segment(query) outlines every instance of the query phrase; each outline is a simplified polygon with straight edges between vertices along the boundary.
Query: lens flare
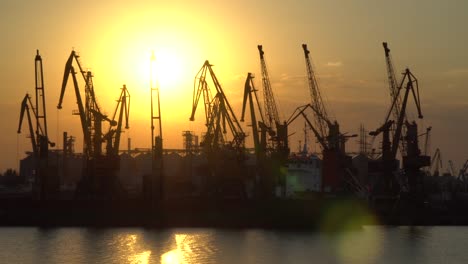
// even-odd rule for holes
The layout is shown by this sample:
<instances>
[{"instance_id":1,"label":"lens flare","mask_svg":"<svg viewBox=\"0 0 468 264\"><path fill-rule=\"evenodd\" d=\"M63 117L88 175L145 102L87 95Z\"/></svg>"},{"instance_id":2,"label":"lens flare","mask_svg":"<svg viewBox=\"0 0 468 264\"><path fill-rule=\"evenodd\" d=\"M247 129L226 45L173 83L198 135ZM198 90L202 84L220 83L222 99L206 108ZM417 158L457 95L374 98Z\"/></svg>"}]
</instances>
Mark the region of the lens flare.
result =
<instances>
[{"instance_id":1,"label":"lens flare","mask_svg":"<svg viewBox=\"0 0 468 264\"><path fill-rule=\"evenodd\" d=\"M339 200L331 202L325 207L320 226L321 230L329 236L332 247L336 251L336 255L345 263L375 263L382 246L382 235L378 228L374 226L377 222L377 218L368 211L365 206L356 201L348 200Z\"/></svg>"}]
</instances>

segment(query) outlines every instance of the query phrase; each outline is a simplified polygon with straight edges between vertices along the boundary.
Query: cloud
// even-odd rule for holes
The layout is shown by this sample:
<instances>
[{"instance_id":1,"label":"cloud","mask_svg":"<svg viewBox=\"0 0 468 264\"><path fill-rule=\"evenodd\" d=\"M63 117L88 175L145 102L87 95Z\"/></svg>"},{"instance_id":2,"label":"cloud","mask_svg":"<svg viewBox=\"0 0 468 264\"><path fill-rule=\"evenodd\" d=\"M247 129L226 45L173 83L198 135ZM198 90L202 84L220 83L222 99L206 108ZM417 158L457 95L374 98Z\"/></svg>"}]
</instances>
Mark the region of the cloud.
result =
<instances>
[{"instance_id":1,"label":"cloud","mask_svg":"<svg viewBox=\"0 0 468 264\"><path fill-rule=\"evenodd\" d=\"M329 67L340 67L344 64L340 61L336 61L334 62L327 62L326 66Z\"/></svg>"},{"instance_id":2,"label":"cloud","mask_svg":"<svg viewBox=\"0 0 468 264\"><path fill-rule=\"evenodd\" d=\"M307 77L304 75L291 75L287 73L282 73L280 76L280 81L289 81L291 80L295 81L300 80L302 81L306 79Z\"/></svg>"}]
</instances>

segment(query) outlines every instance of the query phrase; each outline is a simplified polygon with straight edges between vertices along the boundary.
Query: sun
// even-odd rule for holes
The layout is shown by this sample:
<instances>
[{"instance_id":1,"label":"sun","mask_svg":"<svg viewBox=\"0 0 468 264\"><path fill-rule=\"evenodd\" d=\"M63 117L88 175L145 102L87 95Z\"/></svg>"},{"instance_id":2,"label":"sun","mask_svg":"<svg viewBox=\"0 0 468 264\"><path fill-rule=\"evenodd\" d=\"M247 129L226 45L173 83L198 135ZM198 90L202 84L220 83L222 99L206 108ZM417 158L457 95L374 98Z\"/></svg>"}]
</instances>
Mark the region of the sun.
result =
<instances>
[{"instance_id":1,"label":"sun","mask_svg":"<svg viewBox=\"0 0 468 264\"><path fill-rule=\"evenodd\" d=\"M165 87L169 88L173 87L178 84L180 80L183 73L184 65L182 59L178 56L177 52L169 48L161 48L156 50L152 52L151 61L152 64L151 69L151 77L152 87L157 88Z\"/></svg>"}]
</instances>

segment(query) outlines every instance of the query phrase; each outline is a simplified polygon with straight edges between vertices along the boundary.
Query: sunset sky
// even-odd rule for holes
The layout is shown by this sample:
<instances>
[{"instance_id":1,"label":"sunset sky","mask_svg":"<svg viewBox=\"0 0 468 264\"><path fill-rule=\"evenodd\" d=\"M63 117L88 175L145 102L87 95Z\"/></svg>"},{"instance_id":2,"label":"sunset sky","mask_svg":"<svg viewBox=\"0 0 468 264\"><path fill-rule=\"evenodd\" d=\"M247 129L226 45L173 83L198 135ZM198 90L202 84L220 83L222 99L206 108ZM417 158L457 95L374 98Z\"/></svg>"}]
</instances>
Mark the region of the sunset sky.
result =
<instances>
[{"instance_id":1,"label":"sunset sky","mask_svg":"<svg viewBox=\"0 0 468 264\"><path fill-rule=\"evenodd\" d=\"M296 107L308 103L310 99L301 44L308 44L322 92L326 99L329 113L340 122L342 132L357 133L361 123L370 131L383 123L390 101L382 41L388 42L397 72L402 72L407 66L418 77L424 118L420 128L422 134L427 126L432 126L431 153L439 146L446 171L448 159L453 160L457 170L468 157L468 84L468 2L463 0L368 1L364 0L344 1L333 0L325 1L306 0L294 1L229 1L225 0L217 1L103 1L5 0L0 2L0 31L2 35L0 47L0 79L3 87L0 104L3 120L0 124L1 131L0 172L8 168L18 168L18 162L31 147L25 122L22 135L17 133L20 103L26 93L34 94L34 57L38 48L43 60L49 136L62 149L62 132L66 131L77 138L75 149L82 152L82 135L78 116L71 116L71 111L77 108L72 86L68 86L62 111L57 110L57 106L65 63L72 49L80 53L83 66L94 73L94 84L100 106L107 114L112 114L122 85L126 84L131 96L130 130L122 135L121 149L126 149L127 137L132 138L132 147L149 148L151 143L150 130L150 91L149 70L151 51L155 51L160 85L164 148L182 148L182 131L191 130L198 134L205 130L202 106L198 109L195 123L190 121L194 77L205 61L209 59L236 114L240 117L244 82L248 71L256 73L256 88L261 88L260 64L257 45L262 43L269 69L270 78L282 119L287 119ZM303 137L301 120L290 127L292 151L297 151L298 141ZM348 145L350 152L359 150L353 138ZM251 133L248 120L243 125L246 132ZM312 146L311 151L319 150L317 146Z\"/></svg>"}]
</instances>

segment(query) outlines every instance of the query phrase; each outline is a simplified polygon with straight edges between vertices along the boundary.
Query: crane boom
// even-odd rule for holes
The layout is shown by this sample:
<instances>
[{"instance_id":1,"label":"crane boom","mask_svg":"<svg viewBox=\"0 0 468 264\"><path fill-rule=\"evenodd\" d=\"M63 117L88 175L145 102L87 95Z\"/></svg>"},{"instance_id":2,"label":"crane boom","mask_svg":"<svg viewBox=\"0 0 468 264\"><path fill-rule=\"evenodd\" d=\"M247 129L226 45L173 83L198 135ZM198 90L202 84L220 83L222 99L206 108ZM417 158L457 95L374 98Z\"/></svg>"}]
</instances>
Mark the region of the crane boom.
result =
<instances>
[{"instance_id":1,"label":"crane boom","mask_svg":"<svg viewBox=\"0 0 468 264\"><path fill-rule=\"evenodd\" d=\"M37 157L38 155L38 146L32 122L30 111L31 108L35 117L36 115L32 106L31 100L29 94L26 94L21 104L20 116L19 120L19 124L17 132L19 134L21 133L21 129L25 111L27 115L28 124L33 152L34 156Z\"/></svg>"},{"instance_id":2,"label":"crane boom","mask_svg":"<svg viewBox=\"0 0 468 264\"><path fill-rule=\"evenodd\" d=\"M331 123L329 120L327 112L323 101L314 71L312 65L310 57L310 52L308 49L306 44L302 44L302 46L304 53L306 65L308 83L311 99L311 106L314 111L319 118L314 119L316 128L319 132L322 138L325 138L327 134L327 127L329 127Z\"/></svg>"},{"instance_id":3,"label":"crane boom","mask_svg":"<svg viewBox=\"0 0 468 264\"><path fill-rule=\"evenodd\" d=\"M35 103L36 107L35 112L37 122L36 125L36 131L40 131L38 130L42 128L41 135L48 139L47 122L46 113L46 109L44 87L43 70L42 59L39 53L38 49L35 58L35 90L36 94Z\"/></svg>"},{"instance_id":4,"label":"crane boom","mask_svg":"<svg viewBox=\"0 0 468 264\"><path fill-rule=\"evenodd\" d=\"M62 83L61 91L57 108L61 109L69 75L71 75L73 83L78 109L78 113L80 117L80 121L83 133L84 139L83 149L83 153L89 156L91 155L91 146L92 148L91 140L90 125L85 112L86 111L82 100L76 75L74 68L71 64L73 56L70 57L66 64L63 82Z\"/></svg>"},{"instance_id":5,"label":"crane boom","mask_svg":"<svg viewBox=\"0 0 468 264\"><path fill-rule=\"evenodd\" d=\"M261 67L262 79L263 89L264 103L264 107L266 118L265 122L268 127L272 128L275 124L279 124L280 122L278 111L273 92L271 86L270 80L262 46L263 45L257 45L260 57Z\"/></svg>"},{"instance_id":6,"label":"crane boom","mask_svg":"<svg viewBox=\"0 0 468 264\"><path fill-rule=\"evenodd\" d=\"M305 112L309 107L314 113L315 111L311 104L306 104L308 105L301 106L295 109L293 113L287 121L287 125L291 124L298 116L302 115L313 132L323 150L327 150L329 149L329 145L327 143L326 138L325 138L321 135L319 130L314 126L305 113Z\"/></svg>"},{"instance_id":7,"label":"crane boom","mask_svg":"<svg viewBox=\"0 0 468 264\"><path fill-rule=\"evenodd\" d=\"M381 44L383 44L385 55L388 83L389 85L390 97L392 104L392 106L387 115L386 121L392 115L395 121L399 119L402 108L402 104L401 99L399 95L399 91L401 88L401 86L398 86L398 83L395 72L394 67L390 53L390 50L386 41ZM400 151L402 156L404 156L406 152L406 146L405 141L402 140L399 142L400 146ZM403 125L402 130L402 134L406 134L406 129ZM403 117L406 121L406 115L404 112Z\"/></svg>"},{"instance_id":8,"label":"crane boom","mask_svg":"<svg viewBox=\"0 0 468 264\"><path fill-rule=\"evenodd\" d=\"M394 100L395 101L395 105L392 109L392 111L394 117L396 121L400 115L401 105L401 101L399 97L397 96L398 94L398 85L395 73L394 68L390 54L390 50L388 46L387 42L383 42L384 52L385 50L385 56L387 68L387 72L389 87L391 98L392 104Z\"/></svg>"}]
</instances>

